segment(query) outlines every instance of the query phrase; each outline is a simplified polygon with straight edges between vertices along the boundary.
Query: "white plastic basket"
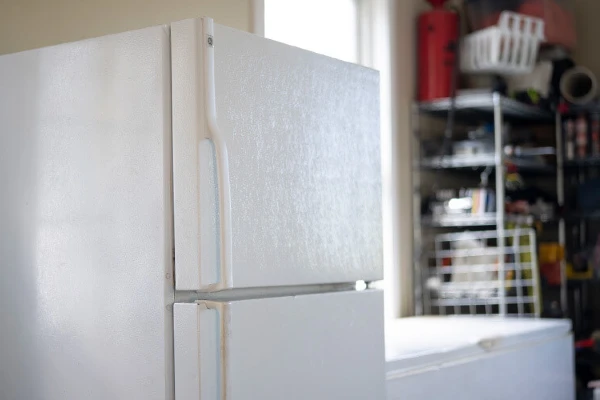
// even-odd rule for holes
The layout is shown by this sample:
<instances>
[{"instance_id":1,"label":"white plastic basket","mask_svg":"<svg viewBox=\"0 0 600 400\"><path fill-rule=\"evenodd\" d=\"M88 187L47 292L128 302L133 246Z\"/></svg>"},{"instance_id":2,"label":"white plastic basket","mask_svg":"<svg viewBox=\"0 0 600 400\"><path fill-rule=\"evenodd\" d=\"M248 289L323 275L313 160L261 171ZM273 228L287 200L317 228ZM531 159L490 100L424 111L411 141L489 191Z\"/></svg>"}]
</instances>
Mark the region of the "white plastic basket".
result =
<instances>
[{"instance_id":1,"label":"white plastic basket","mask_svg":"<svg viewBox=\"0 0 600 400\"><path fill-rule=\"evenodd\" d=\"M504 75L511 75L528 73L532 71L535 65L540 45L544 40L544 20L520 14L506 11L501 14L498 25L481 30L465 36L461 45L461 71L468 73L494 73Z\"/></svg>"}]
</instances>

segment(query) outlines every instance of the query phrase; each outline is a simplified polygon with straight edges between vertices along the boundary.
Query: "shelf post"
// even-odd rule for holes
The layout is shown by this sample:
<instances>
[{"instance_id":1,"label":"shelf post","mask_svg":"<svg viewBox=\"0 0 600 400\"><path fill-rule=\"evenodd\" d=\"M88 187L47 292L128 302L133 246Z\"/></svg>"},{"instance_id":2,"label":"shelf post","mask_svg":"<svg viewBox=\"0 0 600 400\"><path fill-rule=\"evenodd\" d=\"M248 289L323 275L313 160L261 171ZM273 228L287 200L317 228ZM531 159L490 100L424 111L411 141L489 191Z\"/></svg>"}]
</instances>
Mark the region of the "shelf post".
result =
<instances>
[{"instance_id":1,"label":"shelf post","mask_svg":"<svg viewBox=\"0 0 600 400\"><path fill-rule=\"evenodd\" d=\"M564 173L564 145L562 129L562 118L558 110L555 114L556 145L557 177L557 198L559 210L563 210L565 202ZM562 258L560 261L560 300L562 312L567 314L568 310L567 285L566 266L566 228L564 216L562 214L559 220L559 243L562 248L564 253Z\"/></svg>"},{"instance_id":2,"label":"shelf post","mask_svg":"<svg viewBox=\"0 0 600 400\"><path fill-rule=\"evenodd\" d=\"M412 164L413 172L412 176L413 188L413 283L414 307L415 315L424 315L425 309L429 315L431 312L429 303L424 304L425 298L423 291L424 283L422 259L421 216L421 190L420 167L421 163L420 148L420 134L419 130L420 122L420 116L418 104L413 104L411 125L412 131L412 147L413 153Z\"/></svg>"},{"instance_id":3,"label":"shelf post","mask_svg":"<svg viewBox=\"0 0 600 400\"><path fill-rule=\"evenodd\" d=\"M504 317L507 313L506 300L506 286L505 281L506 277L505 268L505 225L505 178L504 155L503 130L504 121L503 120L502 99L500 93L494 92L493 95L494 117L495 158L496 196L496 215L497 235L498 263L498 276L499 286L498 290L499 302L499 314Z\"/></svg>"}]
</instances>

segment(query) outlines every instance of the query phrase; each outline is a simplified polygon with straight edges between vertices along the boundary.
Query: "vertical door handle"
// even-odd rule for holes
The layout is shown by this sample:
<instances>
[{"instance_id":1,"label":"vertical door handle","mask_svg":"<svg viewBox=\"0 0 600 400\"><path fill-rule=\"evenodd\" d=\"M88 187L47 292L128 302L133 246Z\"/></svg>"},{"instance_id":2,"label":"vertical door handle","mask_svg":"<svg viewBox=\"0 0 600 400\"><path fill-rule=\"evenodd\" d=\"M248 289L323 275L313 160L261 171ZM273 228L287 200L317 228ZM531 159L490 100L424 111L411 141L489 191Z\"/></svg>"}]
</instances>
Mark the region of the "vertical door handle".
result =
<instances>
[{"instance_id":1,"label":"vertical door handle","mask_svg":"<svg viewBox=\"0 0 600 400\"><path fill-rule=\"evenodd\" d=\"M221 279L217 287L222 288L228 288L232 286L232 271L231 267L232 247L231 205L230 182L228 155L226 142L218 126L217 121L214 64L214 48L215 44L213 19L205 17L203 21L203 39L205 112L208 124L208 138L212 140L215 147L216 154L219 200L219 206L220 218L219 223L220 233L220 267Z\"/></svg>"}]
</instances>

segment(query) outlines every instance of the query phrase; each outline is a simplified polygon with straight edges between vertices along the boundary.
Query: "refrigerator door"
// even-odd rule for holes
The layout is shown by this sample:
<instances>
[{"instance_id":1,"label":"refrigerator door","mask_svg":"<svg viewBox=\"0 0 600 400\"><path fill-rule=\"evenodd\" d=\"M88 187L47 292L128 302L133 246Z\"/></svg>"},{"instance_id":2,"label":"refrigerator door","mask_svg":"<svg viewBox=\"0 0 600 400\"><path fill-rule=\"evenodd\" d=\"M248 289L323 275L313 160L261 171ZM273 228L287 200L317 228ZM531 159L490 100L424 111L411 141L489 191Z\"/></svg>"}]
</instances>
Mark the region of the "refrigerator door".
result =
<instances>
[{"instance_id":1,"label":"refrigerator door","mask_svg":"<svg viewBox=\"0 0 600 400\"><path fill-rule=\"evenodd\" d=\"M166 305L172 304L171 166L171 139L169 31L165 26L147 29L9 55L0 57L0 320L0 399L172 400L172 315Z\"/></svg>"},{"instance_id":2,"label":"refrigerator door","mask_svg":"<svg viewBox=\"0 0 600 400\"><path fill-rule=\"evenodd\" d=\"M200 302L196 304L175 304L175 374L176 400L280 400L303 400L358 399L383 400L385 396L384 384L383 301L382 293L377 291L335 293L226 302Z\"/></svg>"},{"instance_id":3,"label":"refrigerator door","mask_svg":"<svg viewBox=\"0 0 600 400\"><path fill-rule=\"evenodd\" d=\"M382 279L382 234L378 72L325 57L212 23L209 19L180 21L172 25L174 199L176 270L176 289L209 291L235 288L298 285Z\"/></svg>"}]
</instances>

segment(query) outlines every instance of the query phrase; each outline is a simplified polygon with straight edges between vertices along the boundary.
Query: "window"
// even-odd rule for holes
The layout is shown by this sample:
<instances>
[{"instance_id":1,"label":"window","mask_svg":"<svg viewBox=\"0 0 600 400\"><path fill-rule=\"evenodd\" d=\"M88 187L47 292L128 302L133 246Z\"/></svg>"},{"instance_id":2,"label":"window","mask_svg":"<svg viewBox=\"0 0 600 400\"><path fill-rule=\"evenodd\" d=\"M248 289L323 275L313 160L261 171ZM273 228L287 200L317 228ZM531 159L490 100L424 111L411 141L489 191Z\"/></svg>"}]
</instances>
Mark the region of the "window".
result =
<instances>
[{"instance_id":1,"label":"window","mask_svg":"<svg viewBox=\"0 0 600 400\"><path fill-rule=\"evenodd\" d=\"M358 0L264 0L265 19L264 23L265 37L308 50L350 62L360 63L359 19Z\"/></svg>"}]
</instances>

